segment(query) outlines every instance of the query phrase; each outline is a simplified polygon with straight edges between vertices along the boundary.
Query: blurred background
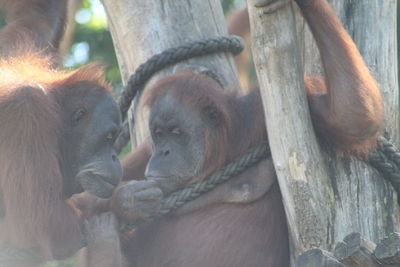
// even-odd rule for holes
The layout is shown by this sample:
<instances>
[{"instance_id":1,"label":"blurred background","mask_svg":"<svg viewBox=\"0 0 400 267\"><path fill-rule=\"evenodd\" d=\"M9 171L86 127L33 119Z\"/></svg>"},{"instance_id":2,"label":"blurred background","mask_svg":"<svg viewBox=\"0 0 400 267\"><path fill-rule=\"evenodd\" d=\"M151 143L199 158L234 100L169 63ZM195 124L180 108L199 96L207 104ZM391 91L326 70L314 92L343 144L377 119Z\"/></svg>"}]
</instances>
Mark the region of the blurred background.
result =
<instances>
[{"instance_id":1,"label":"blurred background","mask_svg":"<svg viewBox=\"0 0 400 267\"><path fill-rule=\"evenodd\" d=\"M121 87L121 79L110 33L107 26L107 19L106 14L100 0L70 0L71 18L68 23L66 40L64 39L61 49L64 56L64 66L67 68L76 68L94 61L104 63L106 67L106 76L108 80L114 87L117 93ZM235 8L235 6L244 2L244 0L221 0L225 15Z\"/></svg>"}]
</instances>

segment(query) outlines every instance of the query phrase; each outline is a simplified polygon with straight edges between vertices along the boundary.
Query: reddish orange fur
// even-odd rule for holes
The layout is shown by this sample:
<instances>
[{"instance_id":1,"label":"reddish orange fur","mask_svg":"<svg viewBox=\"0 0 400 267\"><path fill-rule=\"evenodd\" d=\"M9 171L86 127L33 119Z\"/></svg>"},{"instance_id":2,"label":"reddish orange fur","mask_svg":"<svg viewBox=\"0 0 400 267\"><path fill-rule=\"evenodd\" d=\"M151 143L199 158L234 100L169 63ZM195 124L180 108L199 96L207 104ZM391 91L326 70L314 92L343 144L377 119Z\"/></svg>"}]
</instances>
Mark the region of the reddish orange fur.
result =
<instances>
[{"instance_id":1,"label":"reddish orange fur","mask_svg":"<svg viewBox=\"0 0 400 267\"><path fill-rule=\"evenodd\" d=\"M17 57L0 60L0 123L3 127L0 132L0 160L1 164L0 181L0 187L5 209L4 227L2 233L1 240L9 242L15 246L28 248L33 247L41 247L44 259L52 258L52 247L56 245L65 247L65 254L70 253L78 249L77 244L82 241L81 222L79 215L62 199L62 180L59 163L61 157L57 139L60 134L61 111L55 99L63 96L58 88L80 81L86 81L107 88L100 69L95 65L90 65L76 71L66 72L50 69L50 60L34 55Z\"/></svg>"},{"instance_id":2,"label":"reddish orange fur","mask_svg":"<svg viewBox=\"0 0 400 267\"><path fill-rule=\"evenodd\" d=\"M81 81L86 81L90 83L95 84L107 89L110 94L111 92L110 86L106 83L101 66L97 64L90 64L81 68L80 69L68 72L52 68L52 61L50 57L45 57L36 52L32 51L15 57L0 59L0 94L7 94L15 88L22 86L35 86L39 85L43 87L47 93L64 84L70 84Z\"/></svg>"},{"instance_id":3,"label":"reddish orange fur","mask_svg":"<svg viewBox=\"0 0 400 267\"><path fill-rule=\"evenodd\" d=\"M187 105L198 110L208 110L216 113L218 122L216 130L206 127L205 139L206 147L211 149L206 149L206 161L204 165L207 169L204 170L200 179L208 175L225 164L239 156L245 151L266 139L266 133L261 98L258 90L254 90L249 93L247 97L239 98L235 93L229 94L224 93L218 83L208 76L187 72L183 72L165 78L156 83L145 96L144 102L150 108L156 99L159 98L167 92L171 92L183 105ZM252 125L245 128L246 121ZM245 103L246 99L252 103Z\"/></svg>"},{"instance_id":4,"label":"reddish orange fur","mask_svg":"<svg viewBox=\"0 0 400 267\"><path fill-rule=\"evenodd\" d=\"M124 171L124 175L122 179L124 181L128 181L133 179L136 180L141 180L145 178L145 175L144 175L147 163L151 156L151 147L148 142L145 142L137 148L123 159L121 163L123 167Z\"/></svg>"},{"instance_id":5,"label":"reddish orange fur","mask_svg":"<svg viewBox=\"0 0 400 267\"><path fill-rule=\"evenodd\" d=\"M233 11L228 15L226 20L227 24L227 29L229 34L240 36L244 40L245 46L243 51L239 55L235 56L235 62L238 69L239 78L241 83L242 89L247 90L258 86L253 81L249 81L248 76L249 69L252 64L251 45L250 25L249 16L246 4Z\"/></svg>"},{"instance_id":6,"label":"reddish orange fur","mask_svg":"<svg viewBox=\"0 0 400 267\"><path fill-rule=\"evenodd\" d=\"M249 202L225 204L206 194L198 198L194 210L186 205L187 211L173 213L154 222L138 227L135 232L123 237L125 255L131 263L129 266L242 266L265 266L284 267L288 266L289 253L287 227L280 192L274 175L267 175L266 180L271 180L272 187L259 198ZM249 149L255 147L267 139L261 98L257 89L244 96L225 93L216 81L204 75L187 72L182 72L162 79L145 93L143 101L151 109L155 102L166 94L171 95L181 104L200 111L215 114L215 121L210 122L208 117L203 118L205 125L205 162L200 175L191 180L191 182L204 178L234 159L240 156ZM134 151L127 162L133 162L135 165L125 167L125 179L136 179L138 171L143 172L144 168L136 163L146 164L151 154ZM230 197L230 193L218 187L212 191L222 199ZM150 150L149 143L145 143L138 151L143 151L144 147ZM276 242L271 253L266 252L271 246L271 242ZM235 183L235 176L228 183ZM269 169L270 173L274 173L273 169ZM249 182L255 177L249 177Z\"/></svg>"},{"instance_id":7,"label":"reddish orange fur","mask_svg":"<svg viewBox=\"0 0 400 267\"><path fill-rule=\"evenodd\" d=\"M34 49L44 55L51 53L53 57L57 57L56 52L63 32L67 0L0 0L0 8L6 11L6 19L7 25L0 32L0 38L1 52L2 56L15 56L19 55L21 51L25 51L28 49Z\"/></svg>"},{"instance_id":8,"label":"reddish orange fur","mask_svg":"<svg viewBox=\"0 0 400 267\"><path fill-rule=\"evenodd\" d=\"M324 73L324 82L320 79L310 83L310 79L305 81L306 89L308 94L311 113L316 131L324 140L346 154L351 154L363 157L367 155L369 151L375 147L377 137L381 134L383 127L383 106L381 94L377 84L371 74L355 44L340 22L335 13L327 1L323 0L296 0L312 32L320 51Z\"/></svg>"},{"instance_id":9,"label":"reddish orange fur","mask_svg":"<svg viewBox=\"0 0 400 267\"><path fill-rule=\"evenodd\" d=\"M62 71L52 68L54 64L54 54L47 52L54 52L61 34L65 0L1 0L0 5L7 10L7 25L0 33L2 44L2 53L5 57L0 60L0 200L5 213L0 230L0 247L5 244L21 248L38 248L40 260L19 263L17 259L11 261L7 266L36 266L39 262L56 257L63 258L77 251L83 244L82 224L81 213L71 206L71 202L63 199L62 176L60 168L61 152L59 147L62 125L62 111L60 105L70 86L82 80L95 85L93 90L100 90L110 94L110 90L103 77L101 68L94 64L69 72Z\"/></svg>"}]
</instances>

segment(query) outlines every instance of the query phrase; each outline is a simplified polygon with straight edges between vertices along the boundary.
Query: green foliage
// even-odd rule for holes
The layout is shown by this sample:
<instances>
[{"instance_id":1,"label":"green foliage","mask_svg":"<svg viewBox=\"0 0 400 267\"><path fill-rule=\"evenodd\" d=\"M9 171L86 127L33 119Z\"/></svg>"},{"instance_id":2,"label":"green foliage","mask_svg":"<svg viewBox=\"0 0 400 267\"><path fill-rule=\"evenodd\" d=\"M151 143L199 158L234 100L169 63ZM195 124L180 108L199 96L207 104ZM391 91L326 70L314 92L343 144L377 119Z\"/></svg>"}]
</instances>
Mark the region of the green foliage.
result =
<instances>
[{"instance_id":1,"label":"green foliage","mask_svg":"<svg viewBox=\"0 0 400 267\"><path fill-rule=\"evenodd\" d=\"M1 27L5 26L6 22L5 21L5 15L3 11L1 9L0 12L0 27Z\"/></svg>"},{"instance_id":2,"label":"green foliage","mask_svg":"<svg viewBox=\"0 0 400 267\"><path fill-rule=\"evenodd\" d=\"M84 0L81 8L77 13L76 17L77 23L75 33L73 38L74 42L71 48L71 52L67 57L65 61L65 66L74 68L91 62L100 62L106 65L106 78L115 87L121 87L121 78L111 36L107 26L107 22L106 17L99 0ZM87 55L82 55L82 53Z\"/></svg>"},{"instance_id":3,"label":"green foliage","mask_svg":"<svg viewBox=\"0 0 400 267\"><path fill-rule=\"evenodd\" d=\"M76 33L74 39L76 43L85 42L89 45L89 56L88 61L79 65L82 65L93 61L105 63L107 67L106 70L106 78L113 84L117 84L121 82L121 78L110 34L107 29L99 29L86 24L78 25Z\"/></svg>"},{"instance_id":4,"label":"green foliage","mask_svg":"<svg viewBox=\"0 0 400 267\"><path fill-rule=\"evenodd\" d=\"M122 150L120 154L119 153L119 158L122 159L130 152L131 152L131 142L129 142Z\"/></svg>"},{"instance_id":5,"label":"green foliage","mask_svg":"<svg viewBox=\"0 0 400 267\"><path fill-rule=\"evenodd\" d=\"M77 261L76 257L72 257L72 258L62 261L55 261L47 262L47 263L42 266L44 267L75 267L79 264L77 264L78 260Z\"/></svg>"},{"instance_id":6,"label":"green foliage","mask_svg":"<svg viewBox=\"0 0 400 267\"><path fill-rule=\"evenodd\" d=\"M229 13L229 12L234 6L234 4L235 0L221 0L221 2L224 13L225 14Z\"/></svg>"},{"instance_id":7,"label":"green foliage","mask_svg":"<svg viewBox=\"0 0 400 267\"><path fill-rule=\"evenodd\" d=\"M245 2L245 0L221 0L221 4L225 15L226 14L227 14L234 9L237 5Z\"/></svg>"}]
</instances>

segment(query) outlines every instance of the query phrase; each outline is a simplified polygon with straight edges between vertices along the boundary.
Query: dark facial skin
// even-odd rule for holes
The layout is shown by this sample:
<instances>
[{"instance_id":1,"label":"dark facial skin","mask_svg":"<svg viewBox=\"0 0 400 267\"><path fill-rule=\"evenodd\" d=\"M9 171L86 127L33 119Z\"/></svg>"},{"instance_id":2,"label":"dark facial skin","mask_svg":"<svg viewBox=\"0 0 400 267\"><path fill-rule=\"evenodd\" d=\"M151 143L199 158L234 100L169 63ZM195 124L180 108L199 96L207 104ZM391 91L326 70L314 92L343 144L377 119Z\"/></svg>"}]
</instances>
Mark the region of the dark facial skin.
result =
<instances>
[{"instance_id":1,"label":"dark facial skin","mask_svg":"<svg viewBox=\"0 0 400 267\"><path fill-rule=\"evenodd\" d=\"M172 95L168 93L156 101L152 107L150 117L150 128L153 147L153 152L146 169L145 175L147 179L155 180L165 195L185 184L192 178L196 176L203 167L205 157L204 124L200 112L177 101Z\"/></svg>"},{"instance_id":2,"label":"dark facial skin","mask_svg":"<svg viewBox=\"0 0 400 267\"><path fill-rule=\"evenodd\" d=\"M69 98L69 102L62 105L69 106L70 113L64 114L64 118L71 127L65 132L62 145L64 148L63 162L67 166L63 168L64 172L64 185L66 197L84 190L99 197L104 198L110 197L114 189L121 179L122 175L122 168L120 162L114 149L113 144L121 128L121 119L119 110L113 98L107 94L100 93L95 95L90 95L82 96L90 99L74 99L73 96ZM80 101L84 101L89 104L85 106L79 105Z\"/></svg>"},{"instance_id":3,"label":"dark facial skin","mask_svg":"<svg viewBox=\"0 0 400 267\"><path fill-rule=\"evenodd\" d=\"M114 149L113 144L120 130L120 125L121 121L119 111L113 99L108 96L99 103L93 111L92 118L86 126L87 130L81 141L80 151L78 153L78 160L81 164L79 173L77 175L77 179L85 190L99 197L107 198L111 196L113 190L119 182L122 176L122 170L120 162Z\"/></svg>"}]
</instances>

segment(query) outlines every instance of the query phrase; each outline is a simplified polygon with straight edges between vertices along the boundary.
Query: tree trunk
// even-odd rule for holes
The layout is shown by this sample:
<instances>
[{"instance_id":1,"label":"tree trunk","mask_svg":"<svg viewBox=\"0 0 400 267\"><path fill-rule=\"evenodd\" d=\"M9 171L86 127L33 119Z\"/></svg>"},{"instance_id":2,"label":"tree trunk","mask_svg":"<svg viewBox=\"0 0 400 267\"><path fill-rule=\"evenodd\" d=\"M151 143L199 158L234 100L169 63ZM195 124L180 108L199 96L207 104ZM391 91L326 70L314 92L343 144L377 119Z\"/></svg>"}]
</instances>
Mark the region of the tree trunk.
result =
<instances>
[{"instance_id":1,"label":"tree trunk","mask_svg":"<svg viewBox=\"0 0 400 267\"><path fill-rule=\"evenodd\" d=\"M165 0L161 1L151 0L144 1L138 0L102 0L108 16L109 25L124 83L131 73L140 65L152 56L169 48L178 46L190 41L194 41L227 34L223 13L219 0L200 1L192 0ZM154 77L151 81L174 72L185 64L192 64L201 65L215 72L220 78L225 87L232 89L240 88L237 76L237 72L231 55L222 53L195 59L170 67ZM133 147L147 137L147 113L136 111L135 125L136 131L131 133ZM132 119L132 113L129 118Z\"/></svg>"},{"instance_id":2,"label":"tree trunk","mask_svg":"<svg viewBox=\"0 0 400 267\"><path fill-rule=\"evenodd\" d=\"M396 195L391 186L383 179L382 175L360 160L329 156L317 145L312 128L302 81L304 67L307 74L320 74L319 59L316 55L317 47L295 4L289 5L271 15L261 15L259 10L253 7L255 0L248 1L252 30L253 45L252 49L264 103L270 146L283 197L291 235L292 258L313 246L329 250L351 232L357 232L368 239L377 242L388 234L399 229L399 213ZM345 27L353 38L371 71L380 85L385 103L385 127L395 145L399 142L399 103L397 71L396 0L385 1L371 0L356 1L348 0L331 0L334 8Z\"/></svg>"},{"instance_id":3,"label":"tree trunk","mask_svg":"<svg viewBox=\"0 0 400 267\"><path fill-rule=\"evenodd\" d=\"M68 1L64 35L61 40L59 49L59 53L62 57L66 56L69 52L70 51L73 40L74 34L75 34L76 24L75 17L76 13L81 6L83 1L79 0L70 0Z\"/></svg>"}]
</instances>

